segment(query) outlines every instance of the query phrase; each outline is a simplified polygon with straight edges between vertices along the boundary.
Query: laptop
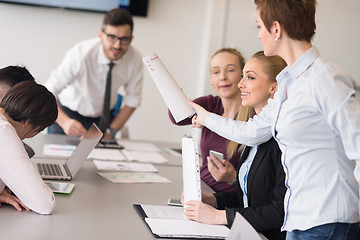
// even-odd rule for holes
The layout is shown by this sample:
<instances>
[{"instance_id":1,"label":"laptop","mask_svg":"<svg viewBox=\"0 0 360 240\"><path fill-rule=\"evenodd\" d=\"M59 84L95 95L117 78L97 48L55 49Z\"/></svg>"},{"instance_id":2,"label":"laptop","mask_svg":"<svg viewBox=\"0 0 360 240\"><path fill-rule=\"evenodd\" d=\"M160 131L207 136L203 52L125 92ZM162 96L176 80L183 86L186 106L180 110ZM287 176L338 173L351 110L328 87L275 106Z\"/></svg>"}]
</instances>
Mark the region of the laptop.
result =
<instances>
[{"instance_id":1,"label":"laptop","mask_svg":"<svg viewBox=\"0 0 360 240\"><path fill-rule=\"evenodd\" d=\"M63 180L68 181L72 179L76 174L85 160L86 160L89 154L99 141L103 135L99 128L94 124L93 124L86 133L76 148L73 152L69 159L61 161L57 161L53 159L37 159L35 162L38 168L40 174L43 179L48 180Z\"/></svg>"}]
</instances>

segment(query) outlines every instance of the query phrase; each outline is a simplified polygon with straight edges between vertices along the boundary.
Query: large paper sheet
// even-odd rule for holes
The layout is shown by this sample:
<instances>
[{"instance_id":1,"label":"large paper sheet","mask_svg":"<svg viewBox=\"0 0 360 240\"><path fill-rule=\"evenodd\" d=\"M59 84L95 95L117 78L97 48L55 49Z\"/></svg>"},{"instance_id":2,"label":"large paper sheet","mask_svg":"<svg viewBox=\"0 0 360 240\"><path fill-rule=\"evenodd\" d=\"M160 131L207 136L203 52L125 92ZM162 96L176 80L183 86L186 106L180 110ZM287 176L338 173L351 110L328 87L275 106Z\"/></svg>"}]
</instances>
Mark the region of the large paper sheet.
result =
<instances>
[{"instance_id":1,"label":"large paper sheet","mask_svg":"<svg viewBox=\"0 0 360 240\"><path fill-rule=\"evenodd\" d=\"M124 140L120 140L119 143L123 146L125 150L137 151L148 152L161 152L161 151L155 144L147 142L140 142Z\"/></svg>"},{"instance_id":2,"label":"large paper sheet","mask_svg":"<svg viewBox=\"0 0 360 240\"><path fill-rule=\"evenodd\" d=\"M147 68L167 106L170 110L176 122L178 122L195 114L194 110L187 102L187 98L184 94L182 90L174 79L168 71L156 53L154 53L143 58L143 61Z\"/></svg>"},{"instance_id":3,"label":"large paper sheet","mask_svg":"<svg viewBox=\"0 0 360 240\"><path fill-rule=\"evenodd\" d=\"M96 159L107 160L120 161L127 160L127 158L122 154L120 150L116 149L95 148L94 148L90 153L88 157L88 159Z\"/></svg>"},{"instance_id":4,"label":"large paper sheet","mask_svg":"<svg viewBox=\"0 0 360 240\"><path fill-rule=\"evenodd\" d=\"M124 162L106 161L94 160L94 163L98 170L105 170L109 171L110 170L116 171L131 172L155 172L159 171L154 167L154 165L148 163L144 163Z\"/></svg>"},{"instance_id":5,"label":"large paper sheet","mask_svg":"<svg viewBox=\"0 0 360 240\"><path fill-rule=\"evenodd\" d=\"M130 172L120 172L116 173L98 172L99 175L105 178L114 183L168 183L172 182L170 180L155 173L150 173Z\"/></svg>"},{"instance_id":6,"label":"large paper sheet","mask_svg":"<svg viewBox=\"0 0 360 240\"><path fill-rule=\"evenodd\" d=\"M134 151L122 150L122 152L126 157L129 161L137 161L142 162L155 163L159 164L168 162L168 161L161 153L155 152L150 152Z\"/></svg>"},{"instance_id":7,"label":"large paper sheet","mask_svg":"<svg viewBox=\"0 0 360 240\"><path fill-rule=\"evenodd\" d=\"M197 145L196 141L192 138L186 137L182 137L182 151L183 173L183 183L184 199L184 203L190 200L196 200L201 201L201 191L200 172ZM185 203L185 207L187 206Z\"/></svg>"}]
</instances>

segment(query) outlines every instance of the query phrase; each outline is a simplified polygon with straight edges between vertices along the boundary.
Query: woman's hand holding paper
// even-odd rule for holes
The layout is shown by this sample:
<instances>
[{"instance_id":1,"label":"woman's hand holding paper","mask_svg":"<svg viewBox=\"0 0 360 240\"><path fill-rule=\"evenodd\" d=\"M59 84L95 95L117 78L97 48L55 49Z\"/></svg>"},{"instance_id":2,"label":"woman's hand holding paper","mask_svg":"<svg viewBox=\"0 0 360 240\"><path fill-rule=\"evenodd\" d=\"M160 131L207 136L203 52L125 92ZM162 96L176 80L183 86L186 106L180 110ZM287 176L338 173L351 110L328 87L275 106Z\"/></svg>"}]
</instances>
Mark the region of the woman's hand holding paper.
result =
<instances>
[{"instance_id":1,"label":"woman's hand holding paper","mask_svg":"<svg viewBox=\"0 0 360 240\"><path fill-rule=\"evenodd\" d=\"M206 117L209 115L209 112L204 109L204 108L188 99L188 103L193 107L196 113L192 120L192 126L194 127L205 126Z\"/></svg>"}]
</instances>

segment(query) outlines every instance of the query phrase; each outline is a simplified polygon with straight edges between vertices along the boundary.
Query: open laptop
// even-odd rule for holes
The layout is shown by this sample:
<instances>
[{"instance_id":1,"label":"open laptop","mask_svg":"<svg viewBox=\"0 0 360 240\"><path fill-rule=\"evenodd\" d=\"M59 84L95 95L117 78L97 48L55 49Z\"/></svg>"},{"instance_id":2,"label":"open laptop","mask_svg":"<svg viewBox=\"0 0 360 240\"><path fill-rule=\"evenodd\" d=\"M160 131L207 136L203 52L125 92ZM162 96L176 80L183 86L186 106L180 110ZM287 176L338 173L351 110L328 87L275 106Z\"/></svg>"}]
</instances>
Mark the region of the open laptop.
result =
<instances>
[{"instance_id":1,"label":"open laptop","mask_svg":"<svg viewBox=\"0 0 360 240\"><path fill-rule=\"evenodd\" d=\"M95 124L93 124L86 133L76 148L73 152L69 159L61 161L62 160L46 159L38 159L34 162L38 165L37 166L40 174L43 179L48 180L71 180L76 174L85 160L86 160L89 154L99 141L103 135L102 133Z\"/></svg>"}]
</instances>

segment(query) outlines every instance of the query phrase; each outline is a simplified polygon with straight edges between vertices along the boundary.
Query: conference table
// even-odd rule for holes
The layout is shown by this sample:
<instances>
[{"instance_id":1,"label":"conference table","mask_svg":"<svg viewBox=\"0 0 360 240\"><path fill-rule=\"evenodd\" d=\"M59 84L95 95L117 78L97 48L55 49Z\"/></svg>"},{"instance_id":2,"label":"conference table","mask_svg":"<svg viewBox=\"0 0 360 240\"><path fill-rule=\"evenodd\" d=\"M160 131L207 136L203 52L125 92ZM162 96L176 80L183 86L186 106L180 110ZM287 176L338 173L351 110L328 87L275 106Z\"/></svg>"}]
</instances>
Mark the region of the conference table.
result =
<instances>
[{"instance_id":1,"label":"conference table","mask_svg":"<svg viewBox=\"0 0 360 240\"><path fill-rule=\"evenodd\" d=\"M151 142L161 149L163 156L170 162L159 165L154 165L158 170L158 174L169 179L172 183L113 183L97 174L98 170L91 159L86 160L77 174L71 181L76 186L71 196L56 195L56 208L52 215L41 215L31 211L18 212L11 206L3 204L0 210L0 239L8 240L17 239L35 239L39 240L46 239L62 240L83 239L155 239L145 223L136 211L132 204L166 205L169 198L179 198L182 190L182 178L181 157L172 155L162 150L167 148L179 148L180 143ZM35 151L35 158L44 158L43 147L44 143L67 144L78 141L79 139L61 135L40 134L26 141Z\"/></svg>"}]
</instances>

